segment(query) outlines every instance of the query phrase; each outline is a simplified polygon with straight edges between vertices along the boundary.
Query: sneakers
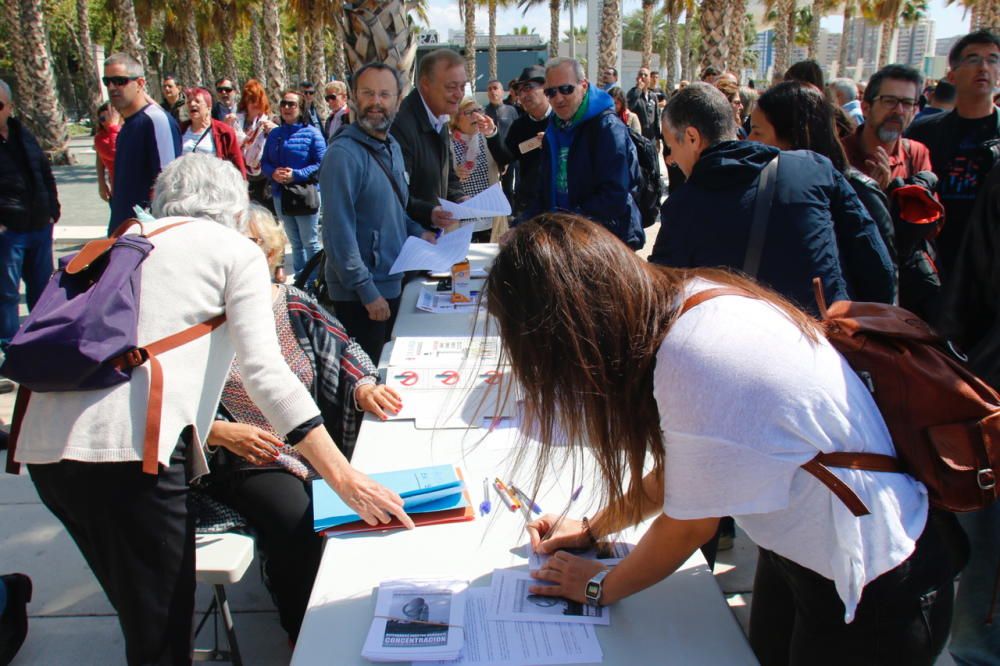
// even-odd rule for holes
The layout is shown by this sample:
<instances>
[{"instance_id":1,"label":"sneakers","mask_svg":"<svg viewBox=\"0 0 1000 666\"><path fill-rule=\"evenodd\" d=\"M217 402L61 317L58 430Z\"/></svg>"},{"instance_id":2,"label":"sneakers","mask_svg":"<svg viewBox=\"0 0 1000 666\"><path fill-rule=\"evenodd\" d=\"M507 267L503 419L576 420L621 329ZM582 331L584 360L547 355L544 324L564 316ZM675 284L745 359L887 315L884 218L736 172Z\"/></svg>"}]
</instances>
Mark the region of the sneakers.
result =
<instances>
[{"instance_id":1,"label":"sneakers","mask_svg":"<svg viewBox=\"0 0 1000 666\"><path fill-rule=\"evenodd\" d=\"M0 580L6 587L7 598L6 607L0 618L0 666L6 666L11 662L25 640L28 628L27 611L26 606L31 601L32 593L32 583L30 578L24 574L17 573L0 576Z\"/></svg>"}]
</instances>

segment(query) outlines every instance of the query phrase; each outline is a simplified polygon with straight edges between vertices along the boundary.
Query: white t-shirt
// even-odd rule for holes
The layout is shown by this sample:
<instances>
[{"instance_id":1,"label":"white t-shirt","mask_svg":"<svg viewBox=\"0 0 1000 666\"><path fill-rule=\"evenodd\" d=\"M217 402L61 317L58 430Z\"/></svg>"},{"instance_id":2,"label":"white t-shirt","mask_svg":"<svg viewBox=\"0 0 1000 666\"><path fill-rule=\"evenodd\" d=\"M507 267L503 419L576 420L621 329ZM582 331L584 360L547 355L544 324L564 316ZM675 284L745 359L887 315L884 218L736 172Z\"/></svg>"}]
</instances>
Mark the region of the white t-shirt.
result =
<instances>
[{"instance_id":1,"label":"white t-shirt","mask_svg":"<svg viewBox=\"0 0 1000 666\"><path fill-rule=\"evenodd\" d=\"M658 406L665 450L663 513L680 520L732 515L754 542L832 580L845 606L845 621L851 622L864 585L909 558L926 523L928 504L925 487L907 475L831 468L867 504L872 514L856 518L828 488L799 466L820 452L847 451L893 454L890 436L872 397L848 364L825 339L813 344L779 311L765 302L736 296L721 296L699 305L677 320L659 348L654 374L654 395ZM687 284L687 296L712 285L702 279Z\"/></svg>"},{"instance_id":2,"label":"white t-shirt","mask_svg":"<svg viewBox=\"0 0 1000 666\"><path fill-rule=\"evenodd\" d=\"M201 132L196 132L189 128L184 134L182 138L182 154L185 155L194 152L211 155L215 156L215 150L214 141L212 136L211 127Z\"/></svg>"}]
</instances>

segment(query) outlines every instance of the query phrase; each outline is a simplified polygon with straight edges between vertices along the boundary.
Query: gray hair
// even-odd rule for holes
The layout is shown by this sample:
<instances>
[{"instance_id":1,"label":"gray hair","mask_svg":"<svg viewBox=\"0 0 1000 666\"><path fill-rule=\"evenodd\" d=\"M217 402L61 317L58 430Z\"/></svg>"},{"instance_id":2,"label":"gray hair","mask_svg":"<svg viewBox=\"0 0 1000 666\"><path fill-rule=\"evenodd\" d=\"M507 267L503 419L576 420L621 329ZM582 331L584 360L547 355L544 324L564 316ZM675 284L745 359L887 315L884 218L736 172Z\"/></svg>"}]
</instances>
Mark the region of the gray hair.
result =
<instances>
[{"instance_id":1,"label":"gray hair","mask_svg":"<svg viewBox=\"0 0 1000 666\"><path fill-rule=\"evenodd\" d=\"M851 78L835 78L829 82L829 87L838 93L838 96L843 97L845 103L856 100L858 92L856 83Z\"/></svg>"},{"instance_id":2,"label":"gray hair","mask_svg":"<svg viewBox=\"0 0 1000 666\"><path fill-rule=\"evenodd\" d=\"M9 102L13 103L13 97L11 89L8 83L2 79L0 79L0 91Z\"/></svg>"},{"instance_id":3,"label":"gray hair","mask_svg":"<svg viewBox=\"0 0 1000 666\"><path fill-rule=\"evenodd\" d=\"M246 233L249 198L246 183L235 166L213 155L193 153L174 160L163 169L155 183L151 211L156 218L172 216L206 218L242 233Z\"/></svg>"},{"instance_id":4,"label":"gray hair","mask_svg":"<svg viewBox=\"0 0 1000 666\"><path fill-rule=\"evenodd\" d=\"M723 141L736 139L737 131L731 104L725 95L713 85L703 82L696 82L685 87L669 99L662 114L662 124L680 141L688 127L694 127L706 142L711 146Z\"/></svg>"},{"instance_id":5,"label":"gray hair","mask_svg":"<svg viewBox=\"0 0 1000 666\"><path fill-rule=\"evenodd\" d=\"M123 66L128 76L135 77L144 77L144 71L142 66L136 59L124 52L116 52L105 59L104 64L105 67L117 65Z\"/></svg>"},{"instance_id":6,"label":"gray hair","mask_svg":"<svg viewBox=\"0 0 1000 666\"><path fill-rule=\"evenodd\" d=\"M586 80L586 74L580 62L576 59L565 57L556 57L548 60L545 65L546 76L550 70L569 64L572 65L573 70L577 80L579 82Z\"/></svg>"}]
</instances>

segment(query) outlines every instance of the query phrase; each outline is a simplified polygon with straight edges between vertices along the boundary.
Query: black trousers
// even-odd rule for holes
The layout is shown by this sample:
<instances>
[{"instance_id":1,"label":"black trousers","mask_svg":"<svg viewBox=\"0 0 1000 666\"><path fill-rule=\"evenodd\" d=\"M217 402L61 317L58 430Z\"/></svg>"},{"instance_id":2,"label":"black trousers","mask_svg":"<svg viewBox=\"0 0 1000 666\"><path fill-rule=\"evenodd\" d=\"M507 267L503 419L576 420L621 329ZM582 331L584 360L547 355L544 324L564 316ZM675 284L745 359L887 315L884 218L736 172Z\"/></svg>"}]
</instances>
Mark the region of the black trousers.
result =
<instances>
[{"instance_id":1,"label":"black trousers","mask_svg":"<svg viewBox=\"0 0 1000 666\"><path fill-rule=\"evenodd\" d=\"M191 663L195 580L194 524L187 507L188 479L186 456L189 439L183 435L167 466L155 477L141 473L141 462L111 463L88 463L65 460L57 463L29 465L29 473L44 504L67 528L119 616L119 620L124 636L127 662L131 665L160 664L187 664Z\"/></svg>"},{"instance_id":2,"label":"black trousers","mask_svg":"<svg viewBox=\"0 0 1000 666\"><path fill-rule=\"evenodd\" d=\"M904 562L866 585L852 623L844 624L844 608L832 581L773 552L761 548L754 582L749 637L751 645L762 666L801 665L817 666L932 665L945 644L950 629L953 600L953 581L952 550L941 531L929 520L913 554Z\"/></svg>"},{"instance_id":3,"label":"black trousers","mask_svg":"<svg viewBox=\"0 0 1000 666\"><path fill-rule=\"evenodd\" d=\"M270 589L279 612L280 622L292 641L296 641L322 555L323 539L314 532L310 488L309 484L282 470L262 470L235 473L225 479L209 483L205 489L208 494L242 514L256 533L256 544L264 555L266 572Z\"/></svg>"},{"instance_id":4,"label":"black trousers","mask_svg":"<svg viewBox=\"0 0 1000 666\"><path fill-rule=\"evenodd\" d=\"M336 316L350 336L354 338L375 364L378 364L384 343L390 340L392 331L400 306L400 298L387 299L390 310L390 316L388 320L382 321L375 321L370 318L364 305L359 301L333 301Z\"/></svg>"}]
</instances>

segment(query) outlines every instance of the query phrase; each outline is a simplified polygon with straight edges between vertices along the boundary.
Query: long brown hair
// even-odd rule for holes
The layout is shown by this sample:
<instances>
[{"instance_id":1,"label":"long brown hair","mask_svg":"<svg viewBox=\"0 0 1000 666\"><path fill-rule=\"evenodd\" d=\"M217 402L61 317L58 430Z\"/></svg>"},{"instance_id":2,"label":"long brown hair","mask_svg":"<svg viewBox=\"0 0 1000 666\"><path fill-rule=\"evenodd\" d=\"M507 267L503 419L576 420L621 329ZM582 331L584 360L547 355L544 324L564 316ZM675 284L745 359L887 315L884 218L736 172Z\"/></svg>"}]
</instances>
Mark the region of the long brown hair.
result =
<instances>
[{"instance_id":1,"label":"long brown hair","mask_svg":"<svg viewBox=\"0 0 1000 666\"><path fill-rule=\"evenodd\" d=\"M604 228L576 215L545 214L516 227L494 262L483 291L488 311L495 321L515 379L524 390L523 430L542 443L535 457L536 488L561 448L574 458L588 445L603 478L603 505L617 504L623 509L617 518L637 522L642 501L642 478L647 454L652 458L654 473L663 471L664 450L658 409L653 394L653 372L657 351L679 313L683 285L694 276L742 288L775 305L813 341L819 338L818 322L776 294L738 275L717 269L678 270L652 265L641 259ZM524 447L520 447L515 468L528 459ZM554 443L560 430L567 442Z\"/></svg>"}]
</instances>

